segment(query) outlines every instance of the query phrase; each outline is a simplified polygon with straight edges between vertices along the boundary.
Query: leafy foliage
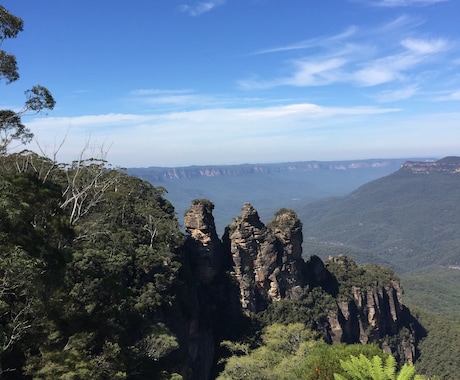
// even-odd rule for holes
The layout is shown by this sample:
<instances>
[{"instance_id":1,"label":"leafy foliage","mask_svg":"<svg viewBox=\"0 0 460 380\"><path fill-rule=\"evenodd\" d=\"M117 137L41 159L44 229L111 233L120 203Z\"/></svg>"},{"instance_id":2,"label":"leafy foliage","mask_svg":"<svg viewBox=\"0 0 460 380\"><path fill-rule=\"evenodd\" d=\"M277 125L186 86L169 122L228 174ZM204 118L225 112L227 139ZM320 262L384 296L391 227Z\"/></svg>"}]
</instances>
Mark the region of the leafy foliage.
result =
<instances>
[{"instance_id":1,"label":"leafy foliage","mask_svg":"<svg viewBox=\"0 0 460 380\"><path fill-rule=\"evenodd\" d=\"M307 351L316 344L315 337L317 336L300 323L286 325L274 324L267 327L264 331L262 337L262 344L258 347L252 350L245 347L241 350L241 345L236 345L238 351L243 351L244 355L236 355L229 358L226 363L224 371L216 378L221 380L228 379L250 379L288 379L293 367L299 362Z\"/></svg>"},{"instance_id":2,"label":"leafy foliage","mask_svg":"<svg viewBox=\"0 0 460 380\"><path fill-rule=\"evenodd\" d=\"M193 204L191 205L202 205L204 209L207 213L212 213L214 206L213 202L207 199L193 199L191 203ZM186 212L187 214L187 211Z\"/></svg>"},{"instance_id":3,"label":"leafy foliage","mask_svg":"<svg viewBox=\"0 0 460 380\"><path fill-rule=\"evenodd\" d=\"M56 164L26 153L22 155L4 156L0 159L0 328L0 362L6 377L28 375L34 378L124 378L136 372L154 376L165 370L164 358L179 347L177 339L167 326L155 323L158 314L173 301L174 294L172 290L180 269L177 252L183 241L172 205L163 198L163 190L117 171L106 168L104 163L91 161L71 167ZM75 212L75 203L67 202L70 185L79 198L79 211Z\"/></svg>"},{"instance_id":4,"label":"leafy foliage","mask_svg":"<svg viewBox=\"0 0 460 380\"><path fill-rule=\"evenodd\" d=\"M334 374L334 380L365 380L369 379L376 380L403 380L422 379L422 377L415 375L415 367L411 364L405 364L397 374L396 371L396 361L393 356L389 356L384 363L381 357L377 356L372 357L371 359L361 354L359 357L355 356L351 356L349 360L340 360L341 366L347 375Z\"/></svg>"},{"instance_id":5,"label":"leafy foliage","mask_svg":"<svg viewBox=\"0 0 460 380\"><path fill-rule=\"evenodd\" d=\"M327 260L326 263L327 269L337 278L339 285L339 295L349 300L352 296L352 288L372 288L385 287L391 285L392 282L398 279L390 268L373 264L357 265L353 259L345 255L340 255L338 256Z\"/></svg>"},{"instance_id":6,"label":"leafy foliage","mask_svg":"<svg viewBox=\"0 0 460 380\"><path fill-rule=\"evenodd\" d=\"M322 380L330 380L336 376L346 376L347 370L340 363L346 363L354 357L359 357L361 361L375 365L375 370L370 364L365 370L381 371L384 375L394 373L396 366L395 357L384 353L377 345L363 345L359 344L347 345L343 344L329 345L319 340L317 336L300 323L284 325L276 324L265 327L261 343L257 348L251 349L248 345L235 343L224 342L225 346L230 348L234 355L226 361L225 369L220 373L218 379L273 379L292 380L299 379ZM415 370L413 366L408 366L410 372ZM369 374L364 379L369 379L373 375ZM391 377L380 377L384 379L394 379ZM406 365L402 371L406 372ZM385 360L385 366L381 363Z\"/></svg>"},{"instance_id":7,"label":"leafy foliage","mask_svg":"<svg viewBox=\"0 0 460 380\"><path fill-rule=\"evenodd\" d=\"M347 345L343 344L329 345L322 343L315 346L305 357L298 369L296 370L297 378L302 378L314 380L328 380L333 379L335 373L344 373L340 364L340 360L348 360L352 355L357 356L362 355L367 358L371 358L376 356L383 359L387 358L389 355L384 353L377 345L373 344L364 345L358 344Z\"/></svg>"},{"instance_id":8,"label":"leafy foliage","mask_svg":"<svg viewBox=\"0 0 460 380\"><path fill-rule=\"evenodd\" d=\"M284 299L278 302L270 304L268 308L257 315L257 318L263 325L268 326L275 323L291 324L292 323L302 323L309 329L313 331L318 331L319 333L326 334L327 319L329 312L336 309L336 304L333 297L318 286L310 290L305 290L301 299L297 300Z\"/></svg>"},{"instance_id":9,"label":"leafy foliage","mask_svg":"<svg viewBox=\"0 0 460 380\"><path fill-rule=\"evenodd\" d=\"M427 313L426 311L416 310L415 314L418 320L424 325L428 332L427 336L423 340L419 345L420 356L415 364L418 372L431 377L437 376L441 379L450 379L455 377L460 371L460 363L457 359L460 354L460 320L457 314L456 318L451 318L443 317L433 313Z\"/></svg>"},{"instance_id":10,"label":"leafy foliage","mask_svg":"<svg viewBox=\"0 0 460 380\"><path fill-rule=\"evenodd\" d=\"M38 113L46 109L54 109L55 101L48 89L40 85L36 85L30 89L25 91L26 99L24 106L21 110L17 112L10 110L0 110L0 155L6 154L9 147L13 140L18 140L22 143L25 144L31 141L33 134L21 121L21 116L30 111ZM4 7L0 4L0 45L5 39L16 38L19 32L23 31L23 23L22 19L12 14ZM19 79L17 63L15 56L0 49L0 80L5 79L7 84L11 83Z\"/></svg>"}]
</instances>

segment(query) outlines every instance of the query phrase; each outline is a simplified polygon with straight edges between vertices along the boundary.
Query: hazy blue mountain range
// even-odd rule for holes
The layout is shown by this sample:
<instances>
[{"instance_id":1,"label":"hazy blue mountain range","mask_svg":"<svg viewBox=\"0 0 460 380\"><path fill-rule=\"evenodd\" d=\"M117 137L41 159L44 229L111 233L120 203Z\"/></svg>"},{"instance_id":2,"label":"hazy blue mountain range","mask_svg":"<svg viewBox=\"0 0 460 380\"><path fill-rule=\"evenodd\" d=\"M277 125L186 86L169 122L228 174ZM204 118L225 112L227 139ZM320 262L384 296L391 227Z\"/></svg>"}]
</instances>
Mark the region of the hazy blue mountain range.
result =
<instances>
[{"instance_id":1,"label":"hazy blue mountain range","mask_svg":"<svg viewBox=\"0 0 460 380\"><path fill-rule=\"evenodd\" d=\"M458 318L460 308L460 157L448 157L435 162L407 162L397 172L365 184L348 195L311 203L298 210L299 217L303 221L304 241L304 254L317 254L323 257L344 253L348 254L361 262L384 263L392 267L401 275L406 302L440 315Z\"/></svg>"},{"instance_id":2,"label":"hazy blue mountain range","mask_svg":"<svg viewBox=\"0 0 460 380\"><path fill-rule=\"evenodd\" d=\"M400 273L413 271L432 266L456 267L460 265L460 158L450 157L434 162L407 162L397 172L365 184L347 196L310 203L297 211L304 225L304 239L339 246L351 246L371 251L377 260L388 263Z\"/></svg>"},{"instance_id":3,"label":"hazy blue mountain range","mask_svg":"<svg viewBox=\"0 0 460 380\"><path fill-rule=\"evenodd\" d=\"M209 199L215 204L214 215L218 232L222 233L225 226L229 224L235 216L239 215L244 202L250 202L259 212L263 220L271 220L275 211L283 207L296 210L308 203L323 198L347 194L365 183L397 171L407 159L371 159L367 160L341 161L328 162L312 161L268 164L252 164L217 166L212 165L169 168L162 167L132 168L127 169L128 174L136 176L148 181L157 186L163 186L168 192L166 196L174 205L180 221L182 221L184 211L188 209L193 199ZM431 159L418 159L426 161Z\"/></svg>"}]
</instances>

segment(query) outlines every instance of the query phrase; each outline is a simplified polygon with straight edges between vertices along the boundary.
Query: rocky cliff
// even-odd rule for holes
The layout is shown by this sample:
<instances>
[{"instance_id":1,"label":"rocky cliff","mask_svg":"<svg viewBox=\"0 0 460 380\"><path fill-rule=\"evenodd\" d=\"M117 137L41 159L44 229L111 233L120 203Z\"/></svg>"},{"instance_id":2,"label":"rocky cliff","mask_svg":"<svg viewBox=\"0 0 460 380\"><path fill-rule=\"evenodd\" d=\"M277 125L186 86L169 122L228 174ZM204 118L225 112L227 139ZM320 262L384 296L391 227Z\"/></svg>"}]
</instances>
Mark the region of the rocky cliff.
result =
<instances>
[{"instance_id":1,"label":"rocky cliff","mask_svg":"<svg viewBox=\"0 0 460 380\"><path fill-rule=\"evenodd\" d=\"M302 227L300 222L292 211L279 212L275 219L268 228L260 221L257 211L247 202L243 207L241 216L237 217L227 228L223 238L225 250L231 254L232 260L232 274L239 284L241 308L247 314L255 313L265 309L270 302L275 302L285 298L297 299L300 288L306 284L304 277L304 269L305 263L302 258Z\"/></svg>"},{"instance_id":2,"label":"rocky cliff","mask_svg":"<svg viewBox=\"0 0 460 380\"><path fill-rule=\"evenodd\" d=\"M460 173L460 157L451 156L435 161L409 161L403 164L401 168L404 170L408 170L413 173L424 174L428 174L437 172L440 173L445 173L456 174Z\"/></svg>"},{"instance_id":3,"label":"rocky cliff","mask_svg":"<svg viewBox=\"0 0 460 380\"><path fill-rule=\"evenodd\" d=\"M185 215L184 226L188 234L187 247L194 279L199 283L198 296L207 300L207 307L221 299L219 307L214 304L211 319L219 313L222 324L226 318L230 324L242 316L253 317L284 300L295 302L302 299L307 294L314 294L313 290L318 288L334 300L333 305L328 311L324 337L332 343L377 343L387 350L392 352L403 361L413 362L415 357L415 342L419 338L417 329L413 327L416 322L402 302L402 292L399 282L390 271L381 271L376 279L373 272L355 264L353 260L345 256L332 257L325 261L313 255L306 262L302 257L302 224L293 211L282 209L275 214L275 219L266 225L261 221L257 212L248 202L243 205L242 212L226 229L221 241L216 233L212 215L213 204L205 200L195 200ZM213 341L215 345L213 352L217 352L219 341L227 338L224 332L215 330L216 324L210 323L206 343L196 341L191 352L204 352L202 345Z\"/></svg>"},{"instance_id":4,"label":"rocky cliff","mask_svg":"<svg viewBox=\"0 0 460 380\"><path fill-rule=\"evenodd\" d=\"M224 255L221 242L217 234L212 211L214 207L211 201L203 200L194 200L191 206L184 216L184 226L186 231L189 235L186 243L190 249L191 255L193 255L192 261L194 265L194 272L199 281L209 284L223 268Z\"/></svg>"},{"instance_id":5,"label":"rocky cliff","mask_svg":"<svg viewBox=\"0 0 460 380\"><path fill-rule=\"evenodd\" d=\"M164 181L205 177L210 177L243 176L258 174L291 173L301 174L322 171L355 171L361 169L377 170L384 168L395 168L404 161L400 159L392 159L380 160L374 159L372 160L338 161L308 161L281 163L251 164L231 165L216 165L177 167L170 168L166 167L129 168L128 172L133 175L141 177L153 182L160 182Z\"/></svg>"}]
</instances>

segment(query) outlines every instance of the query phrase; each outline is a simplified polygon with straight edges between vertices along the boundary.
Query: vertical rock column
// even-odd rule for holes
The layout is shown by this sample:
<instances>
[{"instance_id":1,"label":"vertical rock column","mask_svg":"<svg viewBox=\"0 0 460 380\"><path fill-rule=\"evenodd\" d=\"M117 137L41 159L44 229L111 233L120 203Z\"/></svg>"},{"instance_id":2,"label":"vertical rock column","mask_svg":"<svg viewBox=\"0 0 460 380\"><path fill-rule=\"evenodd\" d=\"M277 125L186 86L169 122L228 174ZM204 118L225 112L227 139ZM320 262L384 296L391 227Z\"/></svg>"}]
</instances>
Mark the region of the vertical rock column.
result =
<instances>
[{"instance_id":1,"label":"vertical rock column","mask_svg":"<svg viewBox=\"0 0 460 380\"><path fill-rule=\"evenodd\" d=\"M189 235L187 243L191 250L192 257L191 258L194 268L194 274L202 283L209 284L222 269L224 259L223 255L222 244L216 232L214 219L212 212L214 206L212 202L207 200L193 200L191 207L185 212L184 221L185 230Z\"/></svg>"},{"instance_id":2,"label":"vertical rock column","mask_svg":"<svg viewBox=\"0 0 460 380\"><path fill-rule=\"evenodd\" d=\"M293 210L282 209L275 214L275 219L267 225L279 242L280 254L279 270L273 274L273 281L277 283L278 294L272 296L274 300L284 298L296 299L302 294L302 287L306 285L305 272L305 263L302 257L302 245L303 239L302 228L302 224Z\"/></svg>"},{"instance_id":3,"label":"vertical rock column","mask_svg":"<svg viewBox=\"0 0 460 380\"><path fill-rule=\"evenodd\" d=\"M231 252L233 263L233 271L240 288L240 300L243 311L247 314L255 313L264 309L271 298L270 294L276 293L276 290L272 289L273 277L270 277L277 268L277 261L278 255L276 239L260 220L257 211L248 203L244 203L241 216L236 218L226 229L224 243Z\"/></svg>"}]
</instances>

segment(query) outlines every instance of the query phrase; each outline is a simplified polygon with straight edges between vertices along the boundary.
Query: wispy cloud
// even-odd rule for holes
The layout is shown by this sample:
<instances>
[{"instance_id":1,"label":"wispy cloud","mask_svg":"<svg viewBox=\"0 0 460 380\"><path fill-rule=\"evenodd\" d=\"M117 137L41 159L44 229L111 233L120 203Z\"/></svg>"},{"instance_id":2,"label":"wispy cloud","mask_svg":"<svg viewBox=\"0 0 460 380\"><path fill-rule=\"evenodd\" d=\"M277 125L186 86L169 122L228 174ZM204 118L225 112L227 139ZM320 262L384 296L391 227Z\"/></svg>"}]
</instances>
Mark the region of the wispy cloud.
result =
<instances>
[{"instance_id":1,"label":"wispy cloud","mask_svg":"<svg viewBox=\"0 0 460 380\"><path fill-rule=\"evenodd\" d=\"M331 36L325 36L306 40L284 46L269 48L261 50L254 54L263 54L281 52L285 51L306 49L316 47L320 44L327 45L341 41L352 36L357 32L357 28L355 26L351 26L345 30L341 33Z\"/></svg>"},{"instance_id":2,"label":"wispy cloud","mask_svg":"<svg viewBox=\"0 0 460 380\"><path fill-rule=\"evenodd\" d=\"M460 101L460 90L454 90L450 91L445 91L442 93L437 95L435 98L436 101Z\"/></svg>"},{"instance_id":3,"label":"wispy cloud","mask_svg":"<svg viewBox=\"0 0 460 380\"><path fill-rule=\"evenodd\" d=\"M211 0L207 1L202 1L194 2L192 5L184 4L180 6L180 10L194 17L208 12L225 3L225 0Z\"/></svg>"},{"instance_id":4,"label":"wispy cloud","mask_svg":"<svg viewBox=\"0 0 460 380\"><path fill-rule=\"evenodd\" d=\"M246 90L257 89L265 89L281 86L294 86L299 87L332 85L341 83L362 87L371 87L392 83L396 87L376 94L374 98L387 102L405 99L416 94L424 71L437 70L435 64L443 59L451 47L451 43L443 38L413 38L414 31L424 22L404 15L382 25L371 28L353 26L336 35L311 39L279 47L262 50L256 54L272 54L292 50L305 50L305 57L281 61L280 64L287 75L267 79L259 78L256 74L251 78L238 81L240 87Z\"/></svg>"},{"instance_id":5,"label":"wispy cloud","mask_svg":"<svg viewBox=\"0 0 460 380\"><path fill-rule=\"evenodd\" d=\"M411 85L393 90L386 90L379 93L375 95L375 99L381 103L398 101L410 98L418 91L418 87L415 85Z\"/></svg>"},{"instance_id":6,"label":"wispy cloud","mask_svg":"<svg viewBox=\"0 0 460 380\"><path fill-rule=\"evenodd\" d=\"M404 46L407 50L412 52L418 55L424 55L435 54L440 52L446 49L447 45L447 41L443 39L426 40L409 38L401 41L402 46Z\"/></svg>"},{"instance_id":7,"label":"wispy cloud","mask_svg":"<svg viewBox=\"0 0 460 380\"><path fill-rule=\"evenodd\" d=\"M144 108L146 111L153 110L158 111L172 109L179 109L184 110L195 109L205 107L215 107L229 105L233 103L234 99L220 95L213 95L198 93L189 89L139 89L131 91L126 100L131 104L135 104Z\"/></svg>"},{"instance_id":8,"label":"wispy cloud","mask_svg":"<svg viewBox=\"0 0 460 380\"><path fill-rule=\"evenodd\" d=\"M91 137L92 145L110 145L111 162L130 166L141 165L164 165L165 160L176 166L192 160L197 163L215 163L219 160L230 162L235 159L236 150L243 161L260 160L282 160L287 158L294 146L300 160L307 145L318 139L324 140L331 130L343 124L355 125L356 121L377 115L390 115L400 110L396 108L355 106L357 107L330 107L309 103L297 103L286 105L249 107L245 108L210 108L179 112L152 113L146 114L123 114L117 113L71 117L60 117L34 118L28 125L34 132L41 146L52 150L58 140L65 138L70 144L65 144L58 159L64 162L72 161L87 143L87 139ZM280 157L275 158L268 152L277 152L281 149L285 149ZM253 149L256 146L267 152L266 157L261 158L259 149ZM57 136L60 130L64 136Z\"/></svg>"},{"instance_id":9,"label":"wispy cloud","mask_svg":"<svg viewBox=\"0 0 460 380\"><path fill-rule=\"evenodd\" d=\"M421 6L427 6L432 5L443 2L449 1L451 0L372 0L368 1L362 1L370 5L380 7L400 7Z\"/></svg>"}]
</instances>

